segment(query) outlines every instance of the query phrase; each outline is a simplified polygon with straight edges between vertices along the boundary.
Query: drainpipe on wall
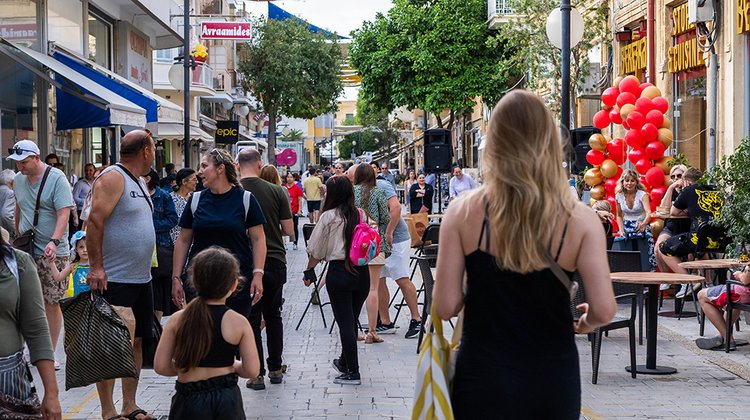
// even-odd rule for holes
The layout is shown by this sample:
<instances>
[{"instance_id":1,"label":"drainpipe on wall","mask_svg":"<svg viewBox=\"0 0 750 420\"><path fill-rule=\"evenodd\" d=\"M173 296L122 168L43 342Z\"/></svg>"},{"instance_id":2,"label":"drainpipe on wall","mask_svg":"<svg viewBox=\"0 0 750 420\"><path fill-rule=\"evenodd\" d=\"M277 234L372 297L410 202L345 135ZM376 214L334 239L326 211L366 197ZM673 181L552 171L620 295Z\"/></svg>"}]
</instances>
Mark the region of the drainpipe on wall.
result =
<instances>
[{"instance_id":1,"label":"drainpipe on wall","mask_svg":"<svg viewBox=\"0 0 750 420\"><path fill-rule=\"evenodd\" d=\"M744 50L745 60L745 64L743 70L744 93L743 104L743 137L750 137L750 65L747 64L750 63L750 33L743 36L745 46Z\"/></svg>"},{"instance_id":2,"label":"drainpipe on wall","mask_svg":"<svg viewBox=\"0 0 750 420\"><path fill-rule=\"evenodd\" d=\"M655 0L648 0L647 9L647 67L648 69L647 82L656 85L655 41Z\"/></svg>"},{"instance_id":3,"label":"drainpipe on wall","mask_svg":"<svg viewBox=\"0 0 750 420\"><path fill-rule=\"evenodd\" d=\"M707 165L707 169L712 169L716 162L716 153L717 139L716 135L717 123L717 111L718 105L717 101L718 81L718 59L715 48L712 44L710 51L710 61L708 71L708 86L709 86L707 102L708 108L708 119L709 147L709 156Z\"/></svg>"}]
</instances>

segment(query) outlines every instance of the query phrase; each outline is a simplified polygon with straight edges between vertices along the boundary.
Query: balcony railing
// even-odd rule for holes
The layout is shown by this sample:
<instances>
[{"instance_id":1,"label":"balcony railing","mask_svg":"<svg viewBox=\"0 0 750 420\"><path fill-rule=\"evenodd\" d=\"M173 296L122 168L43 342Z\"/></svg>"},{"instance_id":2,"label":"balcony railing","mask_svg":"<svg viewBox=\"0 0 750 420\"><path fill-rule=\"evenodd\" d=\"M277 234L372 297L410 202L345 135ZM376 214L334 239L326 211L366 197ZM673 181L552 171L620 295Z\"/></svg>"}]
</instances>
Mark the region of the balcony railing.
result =
<instances>
[{"instance_id":1,"label":"balcony railing","mask_svg":"<svg viewBox=\"0 0 750 420\"><path fill-rule=\"evenodd\" d=\"M193 87L201 87L209 89L213 89L213 72L212 68L208 65L201 62L197 62L195 69L192 70L192 74L191 83Z\"/></svg>"}]
</instances>

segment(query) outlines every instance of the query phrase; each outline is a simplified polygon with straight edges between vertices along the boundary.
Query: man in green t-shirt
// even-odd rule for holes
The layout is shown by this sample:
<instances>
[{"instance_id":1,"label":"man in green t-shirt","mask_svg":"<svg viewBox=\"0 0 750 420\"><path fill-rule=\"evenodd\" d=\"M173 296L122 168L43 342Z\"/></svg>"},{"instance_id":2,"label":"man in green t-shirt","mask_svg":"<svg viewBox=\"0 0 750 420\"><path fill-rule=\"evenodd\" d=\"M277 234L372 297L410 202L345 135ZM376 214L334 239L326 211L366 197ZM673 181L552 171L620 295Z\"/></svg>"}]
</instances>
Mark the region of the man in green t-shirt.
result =
<instances>
[{"instance_id":1,"label":"man in green t-shirt","mask_svg":"<svg viewBox=\"0 0 750 420\"><path fill-rule=\"evenodd\" d=\"M281 315L282 295L283 285L286 281L286 265L285 250L282 235L289 236L294 234L293 220L288 195L284 187L267 182L259 177L262 165L260 152L253 149L244 149L238 156L238 161L242 187L253 194L259 203L265 217L264 231L266 236L266 257L263 276L263 296L251 309L249 319L254 332L256 344L260 360L260 376L247 380L247 387L256 390L265 389L264 376L266 371L263 356L263 347L261 337L261 317L265 322L267 337L268 357L267 361L270 381L273 385L282 383L283 322Z\"/></svg>"}]
</instances>

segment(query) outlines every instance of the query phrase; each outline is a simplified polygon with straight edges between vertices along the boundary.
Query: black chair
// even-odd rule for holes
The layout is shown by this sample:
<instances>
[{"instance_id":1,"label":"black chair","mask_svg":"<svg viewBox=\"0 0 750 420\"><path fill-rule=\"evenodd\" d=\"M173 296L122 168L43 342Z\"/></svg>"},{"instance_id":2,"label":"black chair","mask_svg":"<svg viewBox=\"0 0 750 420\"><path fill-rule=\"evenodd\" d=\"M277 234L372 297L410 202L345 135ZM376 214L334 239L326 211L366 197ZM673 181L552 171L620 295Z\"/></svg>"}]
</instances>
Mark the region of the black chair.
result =
<instances>
[{"instance_id":1,"label":"black chair","mask_svg":"<svg viewBox=\"0 0 750 420\"><path fill-rule=\"evenodd\" d=\"M614 296L618 302L629 300L631 304L630 316L626 318L616 317L608 324L598 328L593 332L588 334L589 341L591 342L592 360L592 384L597 384L598 378L598 372L603 334L613 330L627 328L628 330L630 358L630 369L632 378L636 378L636 355L635 332L636 301L637 302L635 290L639 289L643 290L641 286L620 284L615 283L621 291L626 291L629 287L631 292ZM574 319L578 319L582 315L576 308L576 306L586 301L584 286L579 274L576 272L573 278L579 283L579 288L575 296L571 301L571 309Z\"/></svg>"},{"instance_id":2,"label":"black chair","mask_svg":"<svg viewBox=\"0 0 750 420\"><path fill-rule=\"evenodd\" d=\"M421 317L422 317L422 325L425 325L427 317L430 313L434 281L430 265L430 257L412 257L415 262L415 266L419 267L422 278L425 294ZM424 328L422 326L419 333L417 345L417 353L419 353L424 332ZM438 318L437 322L442 322Z\"/></svg>"},{"instance_id":3,"label":"black chair","mask_svg":"<svg viewBox=\"0 0 750 420\"><path fill-rule=\"evenodd\" d=\"M750 311L750 304L744 304L739 302L735 302L730 298L727 299L726 315L725 337L731 337L733 328L731 319L733 310L746 311ZM732 285L747 286L742 283L732 279L728 279L726 282L726 295L731 297L731 289ZM725 342L725 352L730 353L730 346L731 342L727 339ZM736 324L736 328L739 332L739 318Z\"/></svg>"},{"instance_id":4,"label":"black chair","mask_svg":"<svg viewBox=\"0 0 750 420\"><path fill-rule=\"evenodd\" d=\"M641 256L639 251L617 251L609 250L607 252L610 269L611 272L621 272L648 271L642 264ZM642 286L634 289L636 296L638 311L638 341L639 345L643 345L644 316L644 295ZM628 287L623 288L624 284L613 283L613 287L615 295L626 293L632 289Z\"/></svg>"},{"instance_id":5,"label":"black chair","mask_svg":"<svg viewBox=\"0 0 750 420\"><path fill-rule=\"evenodd\" d=\"M415 256L427 256L430 264L434 269L436 262L438 245L439 241L439 235L440 223L434 223L428 225L422 235L422 244L415 249ZM389 307L392 306L398 310L392 321L394 323L396 322L405 303L403 296L400 303L394 305L395 300L401 289L397 288L389 303ZM413 264L412 272L410 276L410 281L413 281L417 268L416 260L412 259L411 264ZM417 290L417 299L424 290L424 285Z\"/></svg>"},{"instance_id":6,"label":"black chair","mask_svg":"<svg viewBox=\"0 0 750 420\"><path fill-rule=\"evenodd\" d=\"M317 278L318 274L316 271L316 279L312 283L313 289L307 304L296 326L295 330L298 330L310 307L317 300L323 323L325 329L327 327L326 319L324 314L323 307L330 304L330 302L323 303L320 297L319 281ZM315 227L315 224L304 224L302 230L306 248L309 240ZM324 262L320 275L326 272L328 262Z\"/></svg>"},{"instance_id":7,"label":"black chair","mask_svg":"<svg viewBox=\"0 0 750 420\"><path fill-rule=\"evenodd\" d=\"M708 221L700 224L696 233L697 239L695 251L693 255L693 259L702 259L705 257L712 259L719 258L718 254L723 254L732 241L723 227L717 226ZM692 300L697 314L700 327L700 335L703 336L705 324L705 317L698 305L693 284L688 284L685 296L689 293L693 296ZM712 271L714 276L712 281L709 275L706 275L706 285L723 283L727 276L727 269L717 269ZM678 298L682 303L684 298Z\"/></svg>"}]
</instances>

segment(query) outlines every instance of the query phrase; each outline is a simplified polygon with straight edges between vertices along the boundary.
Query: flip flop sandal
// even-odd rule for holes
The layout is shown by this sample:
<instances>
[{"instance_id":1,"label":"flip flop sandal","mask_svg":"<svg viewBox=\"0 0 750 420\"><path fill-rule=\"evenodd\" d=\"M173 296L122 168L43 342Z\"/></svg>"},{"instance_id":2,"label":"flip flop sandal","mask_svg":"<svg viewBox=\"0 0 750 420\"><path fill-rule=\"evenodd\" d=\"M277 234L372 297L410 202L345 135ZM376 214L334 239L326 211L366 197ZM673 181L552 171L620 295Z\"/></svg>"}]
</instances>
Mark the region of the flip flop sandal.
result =
<instances>
[{"instance_id":1,"label":"flip flop sandal","mask_svg":"<svg viewBox=\"0 0 750 420\"><path fill-rule=\"evenodd\" d=\"M145 410L141 409L136 409L126 416L123 416L130 420L139 420L138 417L140 415L146 416L145 418L140 420L152 420L154 416L150 416Z\"/></svg>"}]
</instances>

